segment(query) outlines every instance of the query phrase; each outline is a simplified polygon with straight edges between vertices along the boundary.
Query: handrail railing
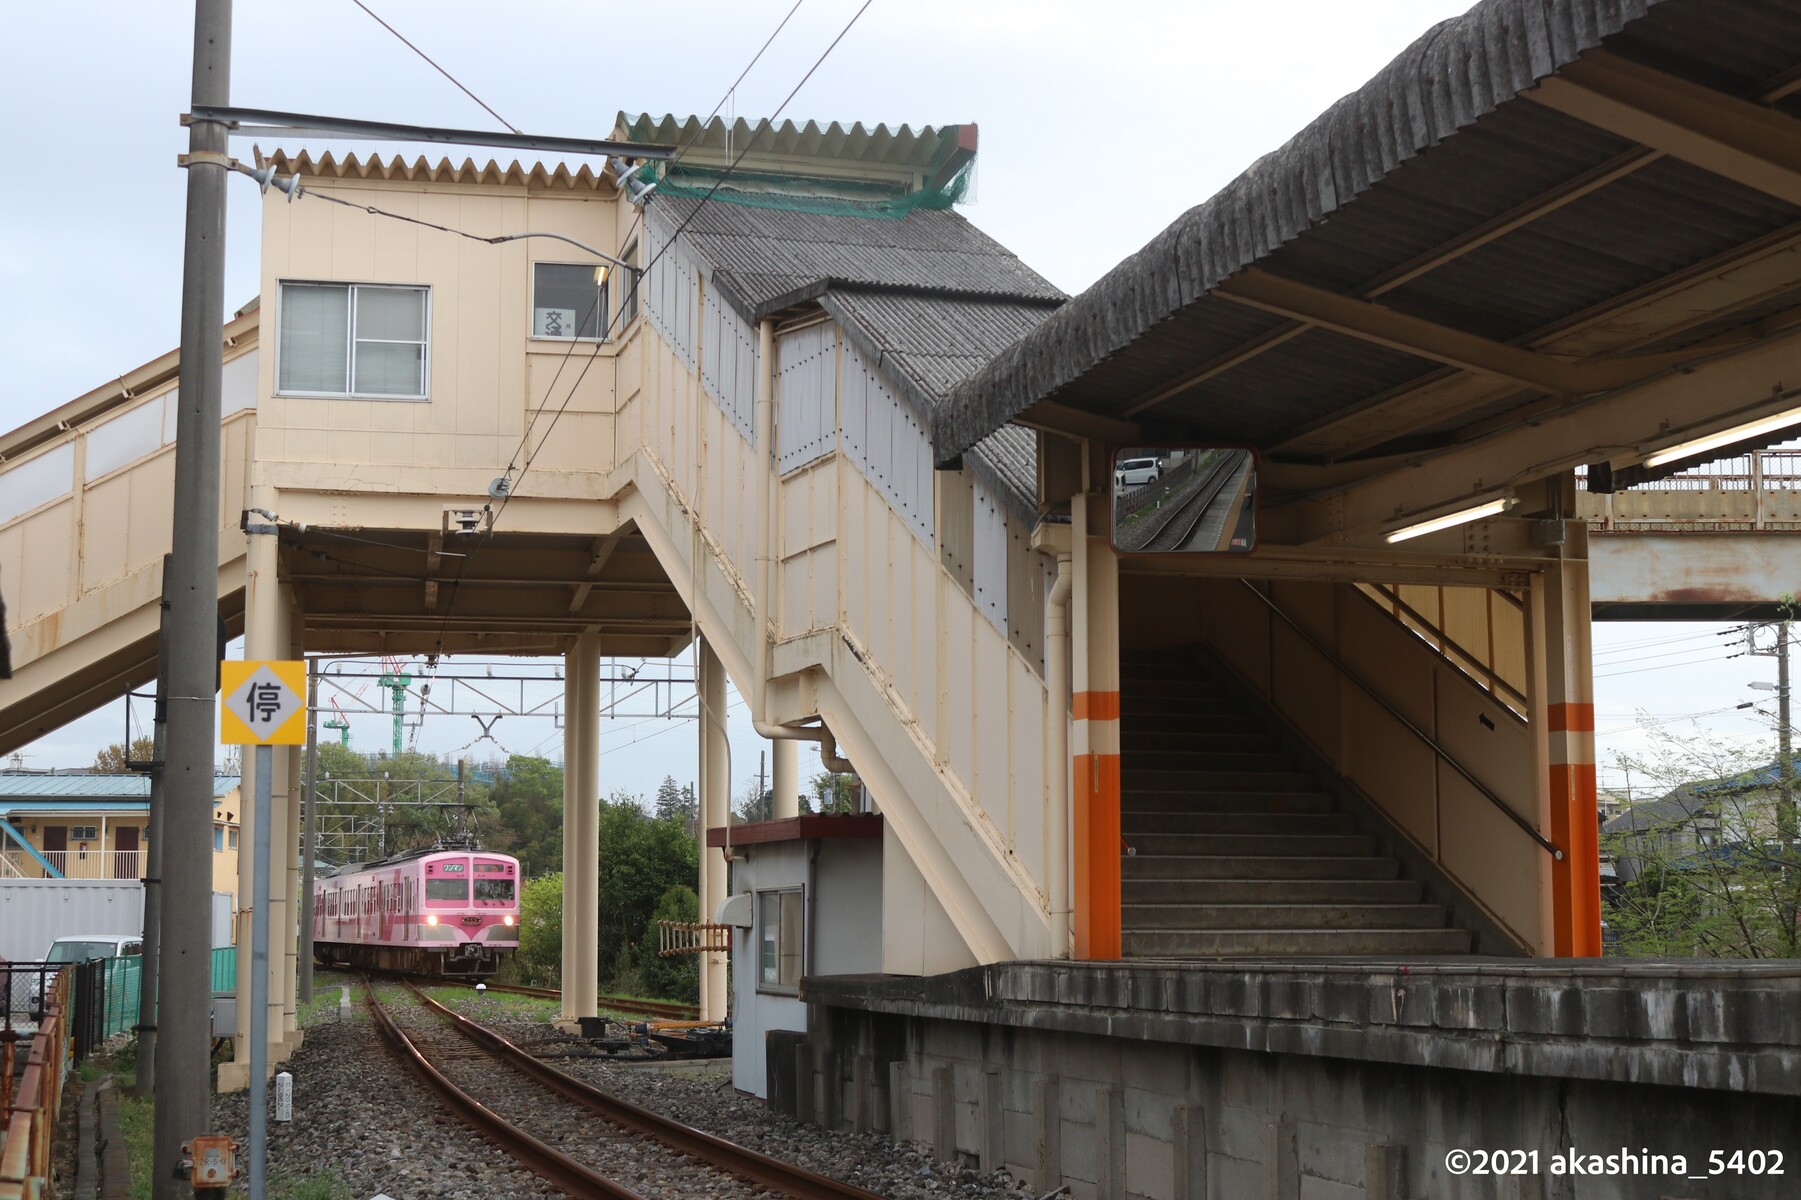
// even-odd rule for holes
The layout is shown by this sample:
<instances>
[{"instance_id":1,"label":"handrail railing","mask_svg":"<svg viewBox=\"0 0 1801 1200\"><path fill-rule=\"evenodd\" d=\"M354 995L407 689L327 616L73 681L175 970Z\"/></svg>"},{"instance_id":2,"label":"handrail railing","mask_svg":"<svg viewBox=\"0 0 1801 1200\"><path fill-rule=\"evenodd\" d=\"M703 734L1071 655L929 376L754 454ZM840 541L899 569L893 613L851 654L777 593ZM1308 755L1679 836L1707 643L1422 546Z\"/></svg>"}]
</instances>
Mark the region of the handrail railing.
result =
<instances>
[{"instance_id":1,"label":"handrail railing","mask_svg":"<svg viewBox=\"0 0 1801 1200\"><path fill-rule=\"evenodd\" d=\"M1248 590L1267 606L1273 614L1287 625L1333 666L1388 713L1402 724L1543 849L1559 861L1565 858L1564 852L1547 839L1529 822L1460 764L1430 735L1421 729L1371 686L1346 666L1342 660L1279 607L1276 603L1249 580L1240 580Z\"/></svg>"},{"instance_id":2,"label":"handrail railing","mask_svg":"<svg viewBox=\"0 0 1801 1200\"><path fill-rule=\"evenodd\" d=\"M24 1200L42 1195L50 1173L54 1131L56 1127L69 1048L69 971L59 970L53 976L38 975L44 1013L29 1044L25 1069L14 1092L15 1045L9 1038L0 1045L0 1058L4 1067L4 1106L0 1106L0 1200ZM6 973L7 1005L12 1004L12 971Z\"/></svg>"},{"instance_id":3,"label":"handrail railing","mask_svg":"<svg viewBox=\"0 0 1801 1200\"><path fill-rule=\"evenodd\" d=\"M1425 632L1438 640L1440 653L1467 672L1480 676L1490 694L1504 695L1507 706L1516 713L1523 713L1528 702L1524 693L1504 679L1493 667L1483 662L1434 622L1406 603L1392 587L1378 583L1365 583L1358 586L1368 600L1378 602L1369 594L1372 590L1381 596L1380 604L1393 606L1396 616L1403 618L1403 624L1418 625L1417 633Z\"/></svg>"}]
</instances>

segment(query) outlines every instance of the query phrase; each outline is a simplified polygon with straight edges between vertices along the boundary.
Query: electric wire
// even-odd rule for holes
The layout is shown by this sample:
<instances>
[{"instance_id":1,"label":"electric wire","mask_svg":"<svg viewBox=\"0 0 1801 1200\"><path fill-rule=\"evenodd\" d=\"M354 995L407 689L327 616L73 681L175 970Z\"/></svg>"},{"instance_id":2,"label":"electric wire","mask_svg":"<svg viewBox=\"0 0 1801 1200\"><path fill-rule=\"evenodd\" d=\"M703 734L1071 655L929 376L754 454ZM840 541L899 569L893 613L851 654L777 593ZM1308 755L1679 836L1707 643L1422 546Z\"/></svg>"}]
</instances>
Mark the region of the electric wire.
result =
<instances>
[{"instance_id":1,"label":"electric wire","mask_svg":"<svg viewBox=\"0 0 1801 1200\"><path fill-rule=\"evenodd\" d=\"M448 80L514 134L521 134L520 130L502 117L490 106L428 55L372 10L361 0L351 0L358 7Z\"/></svg>"},{"instance_id":2,"label":"electric wire","mask_svg":"<svg viewBox=\"0 0 1801 1200\"><path fill-rule=\"evenodd\" d=\"M1715 662L1722 662L1741 657L1747 656L1747 652L1740 652L1721 656L1713 655L1682 662L1668 663L1619 671L1595 674L1593 678L1597 679L1610 678L1688 666L1697 666Z\"/></svg>"}]
</instances>

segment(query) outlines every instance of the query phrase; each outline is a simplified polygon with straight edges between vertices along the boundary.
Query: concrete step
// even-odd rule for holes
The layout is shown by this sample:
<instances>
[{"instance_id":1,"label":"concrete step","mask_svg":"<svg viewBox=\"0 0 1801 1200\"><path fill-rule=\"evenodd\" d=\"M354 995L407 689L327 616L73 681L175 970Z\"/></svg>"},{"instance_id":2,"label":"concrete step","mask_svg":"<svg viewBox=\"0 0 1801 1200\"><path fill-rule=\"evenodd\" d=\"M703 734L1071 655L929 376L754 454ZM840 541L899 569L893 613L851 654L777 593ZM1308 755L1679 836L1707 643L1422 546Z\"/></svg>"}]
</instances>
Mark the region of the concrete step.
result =
<instances>
[{"instance_id":1,"label":"concrete step","mask_svg":"<svg viewBox=\"0 0 1801 1200\"><path fill-rule=\"evenodd\" d=\"M1187 736L1209 734L1262 734L1267 729L1258 718L1241 711L1223 708L1219 711L1207 713L1169 713L1133 714L1122 719L1122 739L1143 736L1160 737L1168 735Z\"/></svg>"},{"instance_id":2,"label":"concrete step","mask_svg":"<svg viewBox=\"0 0 1801 1200\"><path fill-rule=\"evenodd\" d=\"M1329 856L1225 854L1157 854L1140 847L1137 853L1122 857L1122 873L1125 883L1142 880L1181 881L1225 880L1306 880L1332 882L1355 880L1393 880L1399 876L1399 863L1393 857L1333 855Z\"/></svg>"},{"instance_id":3,"label":"concrete step","mask_svg":"<svg viewBox=\"0 0 1801 1200\"><path fill-rule=\"evenodd\" d=\"M1122 761L1121 787L1128 792L1186 792L1223 791L1297 792L1314 790L1312 778L1304 772L1279 770L1253 771L1214 771L1138 769Z\"/></svg>"},{"instance_id":4,"label":"concrete step","mask_svg":"<svg viewBox=\"0 0 1801 1200\"><path fill-rule=\"evenodd\" d=\"M1290 930L1443 929L1446 923L1444 908L1435 904L1367 904L1349 905L1327 904L1215 904L1207 905L1161 904L1139 905L1127 904L1122 909L1123 928L1129 932L1160 930Z\"/></svg>"},{"instance_id":5,"label":"concrete step","mask_svg":"<svg viewBox=\"0 0 1801 1200\"><path fill-rule=\"evenodd\" d=\"M1122 797L1122 813L1133 814L1185 813L1329 813L1335 810L1335 800L1327 794L1310 792L1264 792L1252 790L1198 791L1169 790L1165 791L1124 790Z\"/></svg>"},{"instance_id":6,"label":"concrete step","mask_svg":"<svg viewBox=\"0 0 1801 1200\"><path fill-rule=\"evenodd\" d=\"M1221 834L1311 835L1356 834L1356 823L1348 815L1336 813L1284 813L1261 811L1219 812L1144 812L1127 808L1122 814L1122 829L1128 838L1136 842L1141 835L1168 834L1202 835Z\"/></svg>"},{"instance_id":7,"label":"concrete step","mask_svg":"<svg viewBox=\"0 0 1801 1200\"><path fill-rule=\"evenodd\" d=\"M1122 716L1128 725L1140 718L1152 718L1174 714L1203 715L1223 715L1242 714L1245 710L1241 702L1222 693L1217 695L1191 695L1173 696L1122 694L1121 701Z\"/></svg>"},{"instance_id":8,"label":"concrete step","mask_svg":"<svg viewBox=\"0 0 1801 1200\"><path fill-rule=\"evenodd\" d=\"M1229 751L1194 751L1176 754L1135 754L1128 758L1122 755L1122 770L1133 772L1154 771L1176 774L1207 772L1284 772L1293 770L1293 761L1287 756L1272 752L1238 752Z\"/></svg>"},{"instance_id":9,"label":"concrete step","mask_svg":"<svg viewBox=\"0 0 1801 1200\"><path fill-rule=\"evenodd\" d=\"M1354 955L1404 956L1472 953L1473 939L1469 931L1457 929L1261 930L1164 930L1124 933L1124 955L1136 958L1180 958L1315 955L1325 956Z\"/></svg>"},{"instance_id":10,"label":"concrete step","mask_svg":"<svg viewBox=\"0 0 1801 1200\"><path fill-rule=\"evenodd\" d=\"M1147 733L1124 728L1121 740L1123 753L1148 763L1160 763L1164 758L1215 753L1277 753L1279 746L1278 739L1272 734L1246 731L1220 732L1202 732L1185 730Z\"/></svg>"},{"instance_id":11,"label":"concrete step","mask_svg":"<svg viewBox=\"0 0 1801 1200\"><path fill-rule=\"evenodd\" d=\"M1375 840L1370 836L1335 834L1147 834L1129 836L1128 841L1138 855L1220 857L1225 856L1282 857L1370 856L1375 848Z\"/></svg>"},{"instance_id":12,"label":"concrete step","mask_svg":"<svg viewBox=\"0 0 1801 1200\"><path fill-rule=\"evenodd\" d=\"M1122 680L1121 693L1123 698L1146 697L1225 697L1231 694L1222 685L1206 677L1192 675L1152 679L1129 678Z\"/></svg>"},{"instance_id":13,"label":"concrete step","mask_svg":"<svg viewBox=\"0 0 1801 1200\"><path fill-rule=\"evenodd\" d=\"M1247 904L1406 904L1419 902L1424 892L1418 881L1399 879L1127 879L1123 882L1123 902L1128 905Z\"/></svg>"}]
</instances>

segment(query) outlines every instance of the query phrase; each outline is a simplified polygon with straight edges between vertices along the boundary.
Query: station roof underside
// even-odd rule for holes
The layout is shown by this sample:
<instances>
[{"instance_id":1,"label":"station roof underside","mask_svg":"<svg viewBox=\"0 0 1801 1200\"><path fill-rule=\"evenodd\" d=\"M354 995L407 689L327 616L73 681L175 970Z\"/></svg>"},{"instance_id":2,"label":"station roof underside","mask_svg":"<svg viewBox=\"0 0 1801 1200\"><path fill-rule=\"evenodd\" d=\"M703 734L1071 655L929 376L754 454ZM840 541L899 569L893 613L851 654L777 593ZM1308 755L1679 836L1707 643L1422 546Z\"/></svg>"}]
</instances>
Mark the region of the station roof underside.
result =
<instances>
[{"instance_id":1,"label":"station roof underside","mask_svg":"<svg viewBox=\"0 0 1801 1200\"><path fill-rule=\"evenodd\" d=\"M1801 5L1770 0L1488 0L1427 32L1374 78L1145 246L951 392L934 415L934 453L945 464L1008 422L1129 445L1184 441L1251 445L1266 457L1266 509L1494 439L1633 387L1787 336L1801 317ZM1630 466L1648 453L1640 443L1592 427L1531 473L1516 462L1489 482L1525 482L1589 460Z\"/></svg>"}]
</instances>

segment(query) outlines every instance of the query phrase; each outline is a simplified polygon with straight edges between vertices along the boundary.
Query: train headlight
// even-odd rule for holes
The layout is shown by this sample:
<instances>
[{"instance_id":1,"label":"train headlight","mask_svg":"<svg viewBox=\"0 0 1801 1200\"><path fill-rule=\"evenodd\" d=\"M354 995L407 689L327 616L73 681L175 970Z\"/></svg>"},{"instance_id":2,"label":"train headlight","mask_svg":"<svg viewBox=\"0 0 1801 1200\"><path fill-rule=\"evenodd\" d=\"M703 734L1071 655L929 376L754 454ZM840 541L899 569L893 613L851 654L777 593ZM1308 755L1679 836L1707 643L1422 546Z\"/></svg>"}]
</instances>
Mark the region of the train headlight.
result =
<instances>
[{"instance_id":1,"label":"train headlight","mask_svg":"<svg viewBox=\"0 0 1801 1200\"><path fill-rule=\"evenodd\" d=\"M508 927L515 925L514 917L509 914L503 916L503 924Z\"/></svg>"},{"instance_id":2,"label":"train headlight","mask_svg":"<svg viewBox=\"0 0 1801 1200\"><path fill-rule=\"evenodd\" d=\"M439 923L439 917L435 914L429 914L426 918L426 923L431 926L437 926Z\"/></svg>"}]
</instances>

